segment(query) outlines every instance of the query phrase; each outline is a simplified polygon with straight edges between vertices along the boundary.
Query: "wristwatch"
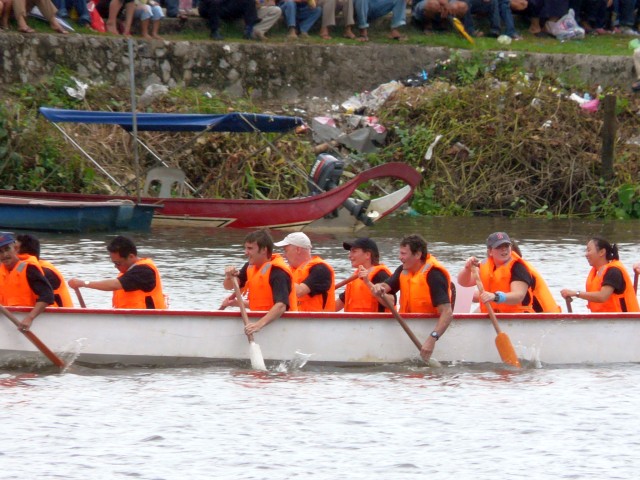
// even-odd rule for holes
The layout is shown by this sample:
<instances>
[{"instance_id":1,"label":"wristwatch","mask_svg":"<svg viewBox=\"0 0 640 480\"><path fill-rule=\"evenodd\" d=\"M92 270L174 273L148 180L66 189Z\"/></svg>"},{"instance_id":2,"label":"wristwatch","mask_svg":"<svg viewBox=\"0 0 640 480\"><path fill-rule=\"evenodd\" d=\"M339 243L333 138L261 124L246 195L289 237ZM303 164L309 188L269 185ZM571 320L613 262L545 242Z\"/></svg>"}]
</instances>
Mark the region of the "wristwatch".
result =
<instances>
[{"instance_id":1,"label":"wristwatch","mask_svg":"<svg viewBox=\"0 0 640 480\"><path fill-rule=\"evenodd\" d=\"M432 337L437 341L440 337L440 336L436 331L432 331L430 335Z\"/></svg>"},{"instance_id":2,"label":"wristwatch","mask_svg":"<svg viewBox=\"0 0 640 480\"><path fill-rule=\"evenodd\" d=\"M90 281L86 281L85 279L84 284L85 285L83 286L88 287L90 283Z\"/></svg>"},{"instance_id":3,"label":"wristwatch","mask_svg":"<svg viewBox=\"0 0 640 480\"><path fill-rule=\"evenodd\" d=\"M576 291L576 298L580 298L579 297L581 293L581 291Z\"/></svg>"}]
</instances>

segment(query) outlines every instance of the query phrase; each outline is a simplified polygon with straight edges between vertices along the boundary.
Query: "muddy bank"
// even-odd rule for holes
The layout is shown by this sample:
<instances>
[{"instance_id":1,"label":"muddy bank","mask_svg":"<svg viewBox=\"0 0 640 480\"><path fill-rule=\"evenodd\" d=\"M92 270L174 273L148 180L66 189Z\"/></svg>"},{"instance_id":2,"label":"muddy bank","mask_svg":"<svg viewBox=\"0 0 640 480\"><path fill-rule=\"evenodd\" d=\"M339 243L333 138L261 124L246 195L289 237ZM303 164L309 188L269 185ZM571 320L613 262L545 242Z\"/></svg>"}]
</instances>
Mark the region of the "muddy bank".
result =
<instances>
[{"instance_id":1,"label":"muddy bank","mask_svg":"<svg viewBox=\"0 0 640 480\"><path fill-rule=\"evenodd\" d=\"M238 96L250 96L258 100L278 100L290 103L303 103L313 96L326 97L330 100L342 100L355 92L367 90L394 79L402 79L449 57L453 51L447 48L410 45L311 45L171 41L134 41L137 84L141 88L153 83L208 88ZM73 34L64 38L57 35L44 34L24 35L10 32L0 34L0 81L5 85L20 83L34 83L51 74L58 65L77 73L80 78L129 88L129 64L127 40L120 38ZM517 53L523 57L523 68L530 71L541 70L569 76L573 82L605 86L626 87L634 80L632 56L613 56L526 54ZM460 51L462 56L471 55L469 51Z\"/></svg>"}]
</instances>

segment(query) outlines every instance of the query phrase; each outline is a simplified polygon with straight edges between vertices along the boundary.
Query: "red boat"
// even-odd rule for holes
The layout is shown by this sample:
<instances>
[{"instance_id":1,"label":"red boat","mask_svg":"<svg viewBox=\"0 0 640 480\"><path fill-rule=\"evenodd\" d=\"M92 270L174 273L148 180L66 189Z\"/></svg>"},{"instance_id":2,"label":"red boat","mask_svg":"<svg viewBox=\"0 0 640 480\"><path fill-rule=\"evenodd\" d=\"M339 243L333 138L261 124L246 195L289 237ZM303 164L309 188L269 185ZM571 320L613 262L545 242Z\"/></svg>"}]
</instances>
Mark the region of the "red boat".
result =
<instances>
[{"instance_id":1,"label":"red boat","mask_svg":"<svg viewBox=\"0 0 640 480\"><path fill-rule=\"evenodd\" d=\"M160 183L159 197L143 195L139 200L145 204L161 204L154 215L154 223L216 227L251 228L267 227L286 230L353 231L376 222L395 210L410 198L422 176L406 163L394 162L377 166L360 173L344 183L339 184L343 163L330 155L320 155L308 179L312 195L288 200L177 198L171 197L172 185L189 186L180 170L166 166L154 168L148 173L145 188L155 181ZM43 108L39 111L49 120L107 176L117 183L104 168L89 156L57 123L65 122L107 124L118 125L129 132L136 131L249 132L285 132L303 124L303 120L297 117L236 113L221 115L167 114L96 112ZM121 199L138 200L134 195L109 195L31 192L0 190L0 195L24 196L64 200L101 201L108 199ZM406 185L388 194L368 200L352 198L356 188L370 181L389 178L402 180Z\"/></svg>"}]
</instances>

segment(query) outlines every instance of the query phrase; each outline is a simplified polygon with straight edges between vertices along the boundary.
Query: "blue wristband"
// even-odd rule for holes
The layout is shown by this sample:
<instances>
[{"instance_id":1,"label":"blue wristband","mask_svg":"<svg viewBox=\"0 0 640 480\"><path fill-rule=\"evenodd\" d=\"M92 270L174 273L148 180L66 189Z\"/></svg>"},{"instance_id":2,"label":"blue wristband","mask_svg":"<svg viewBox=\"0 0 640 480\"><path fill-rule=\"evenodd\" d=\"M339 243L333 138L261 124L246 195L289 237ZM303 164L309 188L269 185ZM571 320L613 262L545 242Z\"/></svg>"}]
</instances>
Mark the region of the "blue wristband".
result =
<instances>
[{"instance_id":1,"label":"blue wristband","mask_svg":"<svg viewBox=\"0 0 640 480\"><path fill-rule=\"evenodd\" d=\"M504 292L500 291L496 291L495 294L495 303L504 303L506 300L506 295Z\"/></svg>"}]
</instances>

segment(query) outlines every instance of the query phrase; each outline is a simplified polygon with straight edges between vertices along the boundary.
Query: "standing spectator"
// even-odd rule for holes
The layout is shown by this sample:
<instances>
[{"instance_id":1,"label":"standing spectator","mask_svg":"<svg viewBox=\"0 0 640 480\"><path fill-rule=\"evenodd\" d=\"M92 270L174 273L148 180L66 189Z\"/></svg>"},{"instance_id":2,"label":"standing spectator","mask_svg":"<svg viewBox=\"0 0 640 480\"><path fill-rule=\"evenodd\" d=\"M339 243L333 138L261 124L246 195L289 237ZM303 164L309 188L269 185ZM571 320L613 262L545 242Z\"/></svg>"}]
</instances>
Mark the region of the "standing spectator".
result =
<instances>
[{"instance_id":1,"label":"standing spectator","mask_svg":"<svg viewBox=\"0 0 640 480\"><path fill-rule=\"evenodd\" d=\"M220 20L231 21L241 18L243 18L245 25L244 38L253 38L253 30L254 26L259 20L257 14L256 4L255 0L201 0L198 7L200 16L207 19L210 30L210 36L215 40L223 40L224 38L220 33Z\"/></svg>"},{"instance_id":2,"label":"standing spectator","mask_svg":"<svg viewBox=\"0 0 640 480\"><path fill-rule=\"evenodd\" d=\"M278 5L282 10L285 21L288 28L288 38L294 40L298 38L298 30L301 37L308 37L308 33L317 20L322 16L322 8L317 6L313 6L306 0L279 0Z\"/></svg>"},{"instance_id":3,"label":"standing spectator","mask_svg":"<svg viewBox=\"0 0 640 480\"><path fill-rule=\"evenodd\" d=\"M320 37L326 40L331 39L329 28L336 25L336 12L342 10L345 28L343 34L345 38L355 39L356 35L352 32L352 27L355 23L354 16L354 9L353 0L318 0L318 4L322 9L322 20L320 32Z\"/></svg>"},{"instance_id":4,"label":"standing spectator","mask_svg":"<svg viewBox=\"0 0 640 480\"><path fill-rule=\"evenodd\" d=\"M392 11L391 30L388 37L397 40L407 40L406 36L402 35L398 29L406 24L406 0L354 0L354 4L359 31L360 29L358 40L365 42L369 40L368 35L369 22L386 15Z\"/></svg>"}]
</instances>

